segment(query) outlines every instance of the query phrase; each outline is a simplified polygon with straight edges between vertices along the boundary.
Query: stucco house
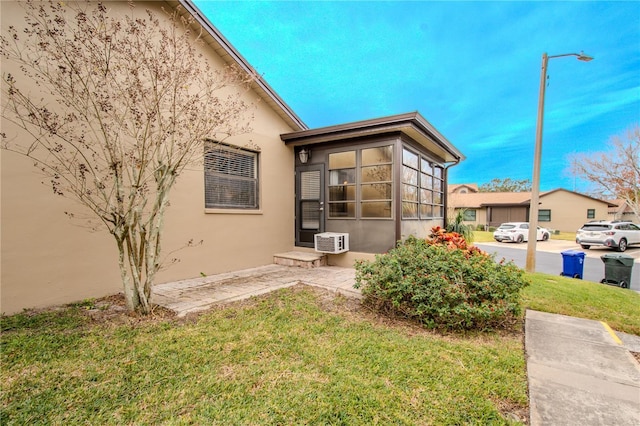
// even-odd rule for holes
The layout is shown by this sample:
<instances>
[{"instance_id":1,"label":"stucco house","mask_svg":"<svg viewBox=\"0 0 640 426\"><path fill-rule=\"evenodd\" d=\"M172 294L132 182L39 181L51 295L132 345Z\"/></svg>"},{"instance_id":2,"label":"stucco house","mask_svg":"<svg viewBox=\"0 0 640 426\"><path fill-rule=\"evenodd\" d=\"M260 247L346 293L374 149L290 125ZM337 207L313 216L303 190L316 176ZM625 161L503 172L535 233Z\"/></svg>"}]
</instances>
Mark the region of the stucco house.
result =
<instances>
[{"instance_id":1,"label":"stucco house","mask_svg":"<svg viewBox=\"0 0 640 426\"><path fill-rule=\"evenodd\" d=\"M477 192L469 191L470 185L458 185L449 189L449 206L454 216L461 209L465 222L476 226L480 225L486 228L496 227L505 222L528 222L531 196L531 192ZM613 206L610 202L597 199L586 195L560 188L550 191L540 193L538 222L540 226L553 230L572 232L576 231L583 224L591 220L608 220L608 209ZM460 192L459 188L464 188L467 192Z\"/></svg>"},{"instance_id":2,"label":"stucco house","mask_svg":"<svg viewBox=\"0 0 640 426\"><path fill-rule=\"evenodd\" d=\"M391 248L397 240L412 234L424 236L433 225L444 225L447 207L447 170L465 157L417 112L315 129L310 129L261 77L242 96L249 102L257 101L251 133L232 137L214 151L205 152L204 163L215 168L217 155L231 157L243 166L255 189L254 196L246 199L217 193L204 166L182 174L171 194L171 205L165 217L163 251L169 253L183 247L189 239L202 240L202 244L179 251L176 255L181 261L157 274L158 283L243 269L273 263L274 254L301 250L314 253L314 235L330 232L349 234L349 252L329 256L329 264L352 266L355 258L368 257ZM105 232L89 232L62 213L78 206L73 201L52 194L29 160L11 152L1 151L1 278L0 311L9 314L28 308L68 302L117 293L122 289L117 263L117 251L112 237ZM161 8L170 9L180 6L183 13L192 15L205 32L205 44L198 48L215 68L232 63L253 74L255 70L196 7L190 0L136 3L135 14L149 9L162 16ZM24 12L16 2L0 2L3 35L9 23L23 19ZM126 2L109 2L110 14L132 13ZM2 131L13 131L17 137L28 137L14 130L3 118ZM17 72L15 66L3 60L2 72Z\"/></svg>"},{"instance_id":3,"label":"stucco house","mask_svg":"<svg viewBox=\"0 0 640 426\"><path fill-rule=\"evenodd\" d=\"M620 199L616 199L614 200L610 200L609 217L610 220L617 220L630 221L636 223L640 223L640 216L636 215L628 204L624 200Z\"/></svg>"}]
</instances>

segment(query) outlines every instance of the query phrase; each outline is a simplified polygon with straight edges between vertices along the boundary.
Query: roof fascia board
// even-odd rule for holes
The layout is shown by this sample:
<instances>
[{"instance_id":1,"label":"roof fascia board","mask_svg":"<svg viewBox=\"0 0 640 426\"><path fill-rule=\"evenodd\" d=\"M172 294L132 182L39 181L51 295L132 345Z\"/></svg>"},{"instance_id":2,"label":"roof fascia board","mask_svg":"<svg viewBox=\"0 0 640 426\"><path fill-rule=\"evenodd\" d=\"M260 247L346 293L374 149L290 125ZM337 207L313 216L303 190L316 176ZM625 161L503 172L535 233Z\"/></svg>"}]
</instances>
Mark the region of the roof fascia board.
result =
<instances>
[{"instance_id":1,"label":"roof fascia board","mask_svg":"<svg viewBox=\"0 0 640 426\"><path fill-rule=\"evenodd\" d=\"M276 105L289 117L293 124L301 130L309 129L308 127L282 99L264 79L215 27L204 15L191 0L178 0L178 2L187 12L191 14L202 27L231 58L246 72L256 77L255 82L262 91L273 100Z\"/></svg>"},{"instance_id":2,"label":"roof fascia board","mask_svg":"<svg viewBox=\"0 0 640 426\"><path fill-rule=\"evenodd\" d=\"M297 132L289 133L281 135L281 139L287 143L295 144L298 139L311 140L317 137L324 137L330 135L352 134L361 132L366 133L365 131L371 132L381 128L387 128L390 126L400 127L398 125L411 119L414 114L403 114L378 118L341 124L312 129Z\"/></svg>"},{"instance_id":3,"label":"roof fascia board","mask_svg":"<svg viewBox=\"0 0 640 426\"><path fill-rule=\"evenodd\" d=\"M409 130L413 130L442 148L459 162L466 157L459 151L417 112L408 113L336 125L290 133L280 135L281 139L288 145L296 146L300 145L321 143L336 140L364 136L368 135L395 132L401 132L411 136Z\"/></svg>"}]
</instances>

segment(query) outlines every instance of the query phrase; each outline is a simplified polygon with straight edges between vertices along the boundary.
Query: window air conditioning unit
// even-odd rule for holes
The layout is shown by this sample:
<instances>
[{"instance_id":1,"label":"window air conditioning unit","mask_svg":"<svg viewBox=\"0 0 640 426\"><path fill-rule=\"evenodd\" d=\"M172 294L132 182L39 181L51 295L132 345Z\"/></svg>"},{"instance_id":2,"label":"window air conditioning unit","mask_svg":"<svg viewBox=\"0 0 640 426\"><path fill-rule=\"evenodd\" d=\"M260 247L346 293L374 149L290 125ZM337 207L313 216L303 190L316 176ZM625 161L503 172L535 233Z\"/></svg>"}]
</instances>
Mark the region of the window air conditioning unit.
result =
<instances>
[{"instance_id":1,"label":"window air conditioning unit","mask_svg":"<svg viewBox=\"0 0 640 426\"><path fill-rule=\"evenodd\" d=\"M314 234L315 250L318 252L334 254L343 253L349 251L349 233L339 233L325 232L325 233Z\"/></svg>"}]
</instances>

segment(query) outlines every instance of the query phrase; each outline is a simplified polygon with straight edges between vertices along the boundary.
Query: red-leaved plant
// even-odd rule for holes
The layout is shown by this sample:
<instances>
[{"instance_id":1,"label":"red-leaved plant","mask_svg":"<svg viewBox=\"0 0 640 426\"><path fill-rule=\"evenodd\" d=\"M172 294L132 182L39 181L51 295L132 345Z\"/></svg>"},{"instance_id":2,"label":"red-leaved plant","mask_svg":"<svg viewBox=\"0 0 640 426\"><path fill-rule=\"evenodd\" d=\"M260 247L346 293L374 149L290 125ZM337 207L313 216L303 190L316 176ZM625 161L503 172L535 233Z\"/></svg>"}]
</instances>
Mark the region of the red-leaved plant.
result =
<instances>
[{"instance_id":1,"label":"red-leaved plant","mask_svg":"<svg viewBox=\"0 0 640 426\"><path fill-rule=\"evenodd\" d=\"M427 239L425 240L428 245L440 245L452 250L458 249L464 251L467 258L473 255L482 255L489 256L489 254L474 246L470 246L462 235L456 232L448 232L439 226L432 227L431 233Z\"/></svg>"}]
</instances>

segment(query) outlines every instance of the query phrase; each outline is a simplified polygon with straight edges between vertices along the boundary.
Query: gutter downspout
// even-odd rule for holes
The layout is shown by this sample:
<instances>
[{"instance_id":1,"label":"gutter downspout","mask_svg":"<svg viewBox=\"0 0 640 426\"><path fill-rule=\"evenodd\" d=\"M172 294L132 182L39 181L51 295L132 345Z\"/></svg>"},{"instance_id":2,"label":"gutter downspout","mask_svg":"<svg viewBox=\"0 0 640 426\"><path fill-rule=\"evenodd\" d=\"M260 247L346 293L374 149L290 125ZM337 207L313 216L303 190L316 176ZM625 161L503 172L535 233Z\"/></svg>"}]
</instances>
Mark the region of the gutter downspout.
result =
<instances>
[{"instance_id":1,"label":"gutter downspout","mask_svg":"<svg viewBox=\"0 0 640 426\"><path fill-rule=\"evenodd\" d=\"M448 169L453 166L459 164L462 158L458 158L455 162L445 163L444 170L444 181L447 187L443 192L444 202L444 228L446 229L449 223L448 216L449 193L448 190Z\"/></svg>"}]
</instances>

